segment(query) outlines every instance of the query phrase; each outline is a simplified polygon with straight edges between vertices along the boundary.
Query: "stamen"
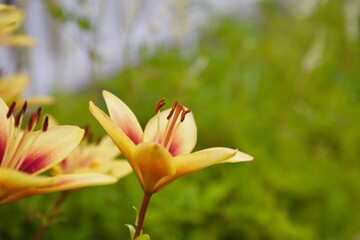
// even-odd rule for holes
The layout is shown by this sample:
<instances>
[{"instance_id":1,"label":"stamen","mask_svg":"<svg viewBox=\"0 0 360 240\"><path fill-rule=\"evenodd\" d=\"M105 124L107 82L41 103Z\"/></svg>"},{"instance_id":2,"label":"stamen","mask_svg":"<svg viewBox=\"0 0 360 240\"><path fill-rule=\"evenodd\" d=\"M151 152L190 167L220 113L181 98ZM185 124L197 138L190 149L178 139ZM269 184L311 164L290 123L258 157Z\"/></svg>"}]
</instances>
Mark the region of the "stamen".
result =
<instances>
[{"instance_id":1,"label":"stamen","mask_svg":"<svg viewBox=\"0 0 360 240\"><path fill-rule=\"evenodd\" d=\"M27 129L29 132L33 129L34 123L35 125L38 120L39 116L37 112L35 114L34 112L31 116L27 125Z\"/></svg>"},{"instance_id":2,"label":"stamen","mask_svg":"<svg viewBox=\"0 0 360 240\"><path fill-rule=\"evenodd\" d=\"M173 117L169 126L168 127L167 131L165 133L165 138L163 142L163 146L166 147L168 144L170 139L171 139L174 132L174 127L177 120L180 114L184 109L183 106L177 104L177 101L173 112L175 114L170 114L174 116Z\"/></svg>"},{"instance_id":3,"label":"stamen","mask_svg":"<svg viewBox=\"0 0 360 240\"><path fill-rule=\"evenodd\" d=\"M163 98L159 100L156 104L155 111L156 113L160 111L159 110L165 105L165 99Z\"/></svg>"},{"instance_id":4,"label":"stamen","mask_svg":"<svg viewBox=\"0 0 360 240\"><path fill-rule=\"evenodd\" d=\"M167 117L168 120L171 118L174 112L176 107L177 107L178 103L178 101L175 101L172 106L171 110L168 116Z\"/></svg>"},{"instance_id":5,"label":"stamen","mask_svg":"<svg viewBox=\"0 0 360 240\"><path fill-rule=\"evenodd\" d=\"M18 112L15 118L15 124L14 122L15 127L18 127L20 125L22 117L23 112L21 111L19 112Z\"/></svg>"},{"instance_id":6,"label":"stamen","mask_svg":"<svg viewBox=\"0 0 360 240\"><path fill-rule=\"evenodd\" d=\"M22 108L21 111L23 114L26 112L27 106L27 101L24 102L26 103L24 103Z\"/></svg>"},{"instance_id":7,"label":"stamen","mask_svg":"<svg viewBox=\"0 0 360 240\"><path fill-rule=\"evenodd\" d=\"M10 118L10 117L14 111L16 104L15 100L11 105L7 113L6 118Z\"/></svg>"},{"instance_id":8,"label":"stamen","mask_svg":"<svg viewBox=\"0 0 360 240\"><path fill-rule=\"evenodd\" d=\"M19 127L17 126L21 125L22 118L26 111L27 107L27 102L26 100L22 107L20 111L21 112L18 112L15 118L15 127Z\"/></svg>"},{"instance_id":9,"label":"stamen","mask_svg":"<svg viewBox=\"0 0 360 240\"><path fill-rule=\"evenodd\" d=\"M191 111L191 109L187 109L186 111L185 108L182 112L180 122L183 122L185 119L186 114L190 113Z\"/></svg>"},{"instance_id":10,"label":"stamen","mask_svg":"<svg viewBox=\"0 0 360 240\"><path fill-rule=\"evenodd\" d=\"M42 130L43 132L47 131L48 127L48 123L49 119L48 116L46 116L42 126Z\"/></svg>"},{"instance_id":11,"label":"stamen","mask_svg":"<svg viewBox=\"0 0 360 240\"><path fill-rule=\"evenodd\" d=\"M99 136L95 144L95 145L99 145L103 139L103 136Z\"/></svg>"},{"instance_id":12,"label":"stamen","mask_svg":"<svg viewBox=\"0 0 360 240\"><path fill-rule=\"evenodd\" d=\"M90 129L90 126L86 125L85 124L84 131L85 131L84 135L83 140L85 140L89 143L92 141L93 137L93 135Z\"/></svg>"},{"instance_id":13,"label":"stamen","mask_svg":"<svg viewBox=\"0 0 360 240\"><path fill-rule=\"evenodd\" d=\"M38 117L36 123L37 125L40 119L42 109L40 106L37 110L37 113Z\"/></svg>"}]
</instances>

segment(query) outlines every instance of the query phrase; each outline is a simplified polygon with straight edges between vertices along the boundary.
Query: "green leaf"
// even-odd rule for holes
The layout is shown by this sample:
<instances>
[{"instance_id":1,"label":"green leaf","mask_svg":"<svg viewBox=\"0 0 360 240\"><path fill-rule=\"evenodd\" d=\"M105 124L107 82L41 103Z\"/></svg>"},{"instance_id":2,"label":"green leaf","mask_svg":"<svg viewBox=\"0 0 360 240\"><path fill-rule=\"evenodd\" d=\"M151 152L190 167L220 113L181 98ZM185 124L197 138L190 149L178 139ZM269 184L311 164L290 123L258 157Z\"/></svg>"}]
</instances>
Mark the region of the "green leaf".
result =
<instances>
[{"instance_id":1,"label":"green leaf","mask_svg":"<svg viewBox=\"0 0 360 240\"><path fill-rule=\"evenodd\" d=\"M147 234L144 234L140 235L140 236L135 239L137 240L150 240L150 236Z\"/></svg>"},{"instance_id":2,"label":"green leaf","mask_svg":"<svg viewBox=\"0 0 360 240\"><path fill-rule=\"evenodd\" d=\"M129 230L131 238L131 240L134 238L135 230L134 226L133 226L130 224L125 224L125 225Z\"/></svg>"}]
</instances>

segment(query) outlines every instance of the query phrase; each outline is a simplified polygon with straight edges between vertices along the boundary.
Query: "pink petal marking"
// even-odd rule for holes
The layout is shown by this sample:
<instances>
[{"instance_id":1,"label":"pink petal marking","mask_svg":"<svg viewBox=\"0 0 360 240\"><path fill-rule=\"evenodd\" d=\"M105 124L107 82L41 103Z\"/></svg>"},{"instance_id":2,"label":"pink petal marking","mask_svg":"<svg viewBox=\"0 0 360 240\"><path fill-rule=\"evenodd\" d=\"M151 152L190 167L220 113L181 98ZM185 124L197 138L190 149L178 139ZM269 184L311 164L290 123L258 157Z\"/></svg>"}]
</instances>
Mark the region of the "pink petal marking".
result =
<instances>
[{"instance_id":1,"label":"pink petal marking","mask_svg":"<svg viewBox=\"0 0 360 240\"><path fill-rule=\"evenodd\" d=\"M4 133L3 130L0 125L1 132L0 133L0 165L1 163L6 149L7 141L7 137L4 130Z\"/></svg>"},{"instance_id":2,"label":"pink petal marking","mask_svg":"<svg viewBox=\"0 0 360 240\"><path fill-rule=\"evenodd\" d=\"M46 167L47 165L47 156L43 154L38 154L36 155L28 155L25 159L23 163L19 169L20 171L25 172L31 174L37 171Z\"/></svg>"},{"instance_id":3,"label":"pink petal marking","mask_svg":"<svg viewBox=\"0 0 360 240\"><path fill-rule=\"evenodd\" d=\"M128 123L126 123L120 126L119 126L129 138L133 141L135 145L138 145L141 141L142 143L142 135L139 135L136 131L132 126L130 122Z\"/></svg>"}]
</instances>

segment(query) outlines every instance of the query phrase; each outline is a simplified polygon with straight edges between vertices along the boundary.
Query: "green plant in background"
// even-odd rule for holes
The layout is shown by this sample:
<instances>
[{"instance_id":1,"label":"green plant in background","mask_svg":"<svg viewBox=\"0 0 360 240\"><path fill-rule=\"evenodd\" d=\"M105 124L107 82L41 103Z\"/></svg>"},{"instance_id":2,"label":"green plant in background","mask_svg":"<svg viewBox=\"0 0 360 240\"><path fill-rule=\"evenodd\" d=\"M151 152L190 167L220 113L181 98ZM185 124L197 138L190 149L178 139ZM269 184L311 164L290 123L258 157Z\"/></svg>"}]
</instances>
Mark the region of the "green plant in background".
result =
<instances>
[{"instance_id":1,"label":"green plant in background","mask_svg":"<svg viewBox=\"0 0 360 240\"><path fill-rule=\"evenodd\" d=\"M360 184L358 177L359 169L360 101L360 61L359 36L352 30L349 39L347 23L350 19L343 6L351 1L330 0L319 3L317 7L305 17L294 16L294 9L266 2L260 6L261 18L244 21L229 19L218 20L202 34L198 48L185 54L173 49L159 49L151 58L144 58L139 65L127 68L117 75L97 83L98 95L86 91L73 95L62 93L57 96L59 104L48 107L48 111L57 117L60 123L83 125L89 122L96 136L105 132L86 109L90 100L101 102L100 89L110 89L136 112L139 121L143 126L154 110L143 106L155 102L161 97L180 99L194 110L199 133L197 149L218 144L245 149L258 160L238 167L223 164L188 176L172 183L172 187L163 189L152 201L152 207L148 210L145 231L154 239L211 239L353 239L359 234L360 224L359 218ZM55 220L57 226L49 229L46 236L50 239L128 239L128 234L120 226L124 223L133 221L133 209L118 206L140 205L141 196L136 177L131 175L115 186L83 190L73 194ZM56 196L51 195L30 198L0 208L0 216L11 216L18 212L28 213L14 218L7 218L7 225L0 225L0 239L25 239L36 227L38 212L44 212L44 206L50 206Z\"/></svg>"}]
</instances>

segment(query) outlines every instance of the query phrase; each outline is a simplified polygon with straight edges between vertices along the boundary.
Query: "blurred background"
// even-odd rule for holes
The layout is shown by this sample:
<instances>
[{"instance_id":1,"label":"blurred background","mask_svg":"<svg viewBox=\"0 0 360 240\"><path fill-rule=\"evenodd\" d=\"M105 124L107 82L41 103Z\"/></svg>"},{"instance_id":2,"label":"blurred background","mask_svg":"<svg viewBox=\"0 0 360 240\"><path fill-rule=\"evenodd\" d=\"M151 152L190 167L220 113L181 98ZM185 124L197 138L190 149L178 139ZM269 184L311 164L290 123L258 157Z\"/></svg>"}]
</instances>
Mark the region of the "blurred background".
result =
<instances>
[{"instance_id":1,"label":"blurred background","mask_svg":"<svg viewBox=\"0 0 360 240\"><path fill-rule=\"evenodd\" d=\"M317 0L208 1L204 0L170 1L124 1L107 0L49 1L32 0L15 2L27 12L23 30L37 40L37 47L30 49L8 48L0 49L0 66L4 75L21 71L28 72L31 82L27 95L53 94L57 103L46 108L61 124L90 125L97 136L104 135L104 131L88 111L88 103L90 99L105 109L100 91L107 89L118 96L132 108L143 126L153 116L155 103L164 96L169 103L176 99L193 110L198 127L198 141L196 150L216 146L236 148L254 156L255 160L247 163L218 165L179 179L154 196L149 209L144 230L154 239L176 240L181 239L266 239L302 239L307 240L360 239L360 103L360 2L356 0ZM133 224L135 216L132 206L139 207L142 192L134 175L130 175L112 186L83 189L71 195L43 239L129 239L126 223ZM22 200L12 204L0 207L0 239L28 239L34 235L43 217L58 196L54 193Z\"/></svg>"}]
</instances>

